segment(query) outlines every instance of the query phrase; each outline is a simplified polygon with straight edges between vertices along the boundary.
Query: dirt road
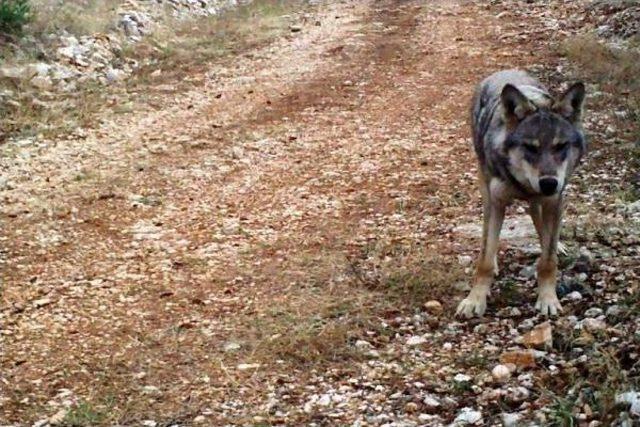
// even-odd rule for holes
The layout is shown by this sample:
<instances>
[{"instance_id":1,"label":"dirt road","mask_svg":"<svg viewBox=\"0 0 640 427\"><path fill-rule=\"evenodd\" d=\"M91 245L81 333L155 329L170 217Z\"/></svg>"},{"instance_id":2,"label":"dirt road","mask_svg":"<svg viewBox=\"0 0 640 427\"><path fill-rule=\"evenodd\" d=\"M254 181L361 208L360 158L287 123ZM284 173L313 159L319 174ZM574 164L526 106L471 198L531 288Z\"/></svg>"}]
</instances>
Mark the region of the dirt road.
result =
<instances>
[{"instance_id":1,"label":"dirt road","mask_svg":"<svg viewBox=\"0 0 640 427\"><path fill-rule=\"evenodd\" d=\"M225 425L345 425L360 421L361 425L437 425L450 422L469 406L481 412L487 423L539 396L528 395L499 404L479 397L477 386L451 379L456 374L486 373L501 352L484 323L456 323L450 318L460 293L454 285L469 278L463 264L477 250L477 241L453 232L454 227L479 220L474 158L467 138L467 109L472 88L479 79L498 68L531 65L550 60L535 37L503 37L519 25L471 2L382 1L337 2L314 10L300 32L216 63L206 75L192 76L203 84L189 93L164 95L156 109L139 101L129 114L107 114L92 128L49 143L4 146L3 164L17 188L3 193L2 391L0 421L19 426L56 416L76 425ZM522 291L523 317L533 315L529 293ZM445 310L428 312L422 304L437 299ZM487 327L508 335L509 325L498 320ZM498 299L490 313L508 308L508 302Z\"/></svg>"}]
</instances>

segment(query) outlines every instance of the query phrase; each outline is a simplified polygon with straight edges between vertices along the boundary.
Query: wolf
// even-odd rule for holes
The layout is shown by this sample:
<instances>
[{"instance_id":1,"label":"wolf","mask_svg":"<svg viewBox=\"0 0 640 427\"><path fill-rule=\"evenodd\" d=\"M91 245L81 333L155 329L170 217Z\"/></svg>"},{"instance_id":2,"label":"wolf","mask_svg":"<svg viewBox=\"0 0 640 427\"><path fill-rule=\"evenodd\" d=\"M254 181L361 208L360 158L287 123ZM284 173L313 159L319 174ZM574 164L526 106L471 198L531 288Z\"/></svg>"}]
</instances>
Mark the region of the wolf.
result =
<instances>
[{"instance_id":1,"label":"wolf","mask_svg":"<svg viewBox=\"0 0 640 427\"><path fill-rule=\"evenodd\" d=\"M471 289L467 297L459 303L456 314L461 317L482 316L486 309L486 302L494 276L498 273L497 259L498 241L506 207L516 198L528 202L528 210L540 240L541 254L537 264L538 296L535 307L544 315L553 316L562 310L556 291L557 259L558 242L564 203L564 191L568 180L588 148L581 123L585 96L585 85L581 82L574 83L560 97L555 97L536 79L523 70L505 70L493 74L485 79L477 86L472 100L471 117L472 138L479 165L479 178L483 204L483 225L482 244Z\"/></svg>"}]
</instances>

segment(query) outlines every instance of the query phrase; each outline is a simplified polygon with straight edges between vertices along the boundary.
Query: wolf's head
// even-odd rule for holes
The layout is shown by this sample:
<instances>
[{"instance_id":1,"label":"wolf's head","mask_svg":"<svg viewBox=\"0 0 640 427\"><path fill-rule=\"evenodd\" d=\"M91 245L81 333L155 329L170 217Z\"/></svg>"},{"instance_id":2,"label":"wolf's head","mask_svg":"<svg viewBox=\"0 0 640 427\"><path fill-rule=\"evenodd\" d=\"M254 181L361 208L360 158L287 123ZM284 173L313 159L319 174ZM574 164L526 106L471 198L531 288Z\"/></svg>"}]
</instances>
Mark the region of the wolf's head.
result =
<instances>
[{"instance_id":1,"label":"wolf's head","mask_svg":"<svg viewBox=\"0 0 640 427\"><path fill-rule=\"evenodd\" d=\"M548 196L562 192L569 177L585 150L585 142L581 125L581 119L585 90L584 83L578 82L573 85L558 99L547 107L540 107L527 98L515 85L507 84L500 93L508 135L505 142L505 149L509 162L509 170L519 182L536 193Z\"/></svg>"}]
</instances>

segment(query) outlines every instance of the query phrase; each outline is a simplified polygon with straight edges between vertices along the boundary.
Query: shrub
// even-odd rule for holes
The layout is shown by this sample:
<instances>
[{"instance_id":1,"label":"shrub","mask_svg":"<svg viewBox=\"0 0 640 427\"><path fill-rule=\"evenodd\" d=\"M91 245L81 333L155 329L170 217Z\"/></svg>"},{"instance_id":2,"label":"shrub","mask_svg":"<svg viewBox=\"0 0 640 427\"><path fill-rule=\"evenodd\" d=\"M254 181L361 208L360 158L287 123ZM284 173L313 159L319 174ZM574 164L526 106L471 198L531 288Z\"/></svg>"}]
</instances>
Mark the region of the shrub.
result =
<instances>
[{"instance_id":1,"label":"shrub","mask_svg":"<svg viewBox=\"0 0 640 427\"><path fill-rule=\"evenodd\" d=\"M28 0L0 0L0 33L19 33L24 25L31 19L31 8Z\"/></svg>"}]
</instances>

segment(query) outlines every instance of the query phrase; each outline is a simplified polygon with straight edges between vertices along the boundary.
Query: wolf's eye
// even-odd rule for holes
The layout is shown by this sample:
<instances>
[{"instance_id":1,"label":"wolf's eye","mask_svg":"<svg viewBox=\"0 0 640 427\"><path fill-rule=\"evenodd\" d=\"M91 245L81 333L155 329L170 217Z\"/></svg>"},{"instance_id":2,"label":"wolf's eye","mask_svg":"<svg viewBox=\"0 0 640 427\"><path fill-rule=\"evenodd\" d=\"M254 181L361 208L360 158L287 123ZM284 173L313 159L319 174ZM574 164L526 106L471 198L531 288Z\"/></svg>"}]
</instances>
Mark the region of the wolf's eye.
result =
<instances>
[{"instance_id":1,"label":"wolf's eye","mask_svg":"<svg viewBox=\"0 0 640 427\"><path fill-rule=\"evenodd\" d=\"M527 152L531 154L537 154L538 152L538 148L536 145L530 144L524 144L524 147Z\"/></svg>"},{"instance_id":2,"label":"wolf's eye","mask_svg":"<svg viewBox=\"0 0 640 427\"><path fill-rule=\"evenodd\" d=\"M554 150L557 152L562 152L566 150L568 148L569 144L568 142L562 142L564 143L557 144L554 146Z\"/></svg>"}]
</instances>

